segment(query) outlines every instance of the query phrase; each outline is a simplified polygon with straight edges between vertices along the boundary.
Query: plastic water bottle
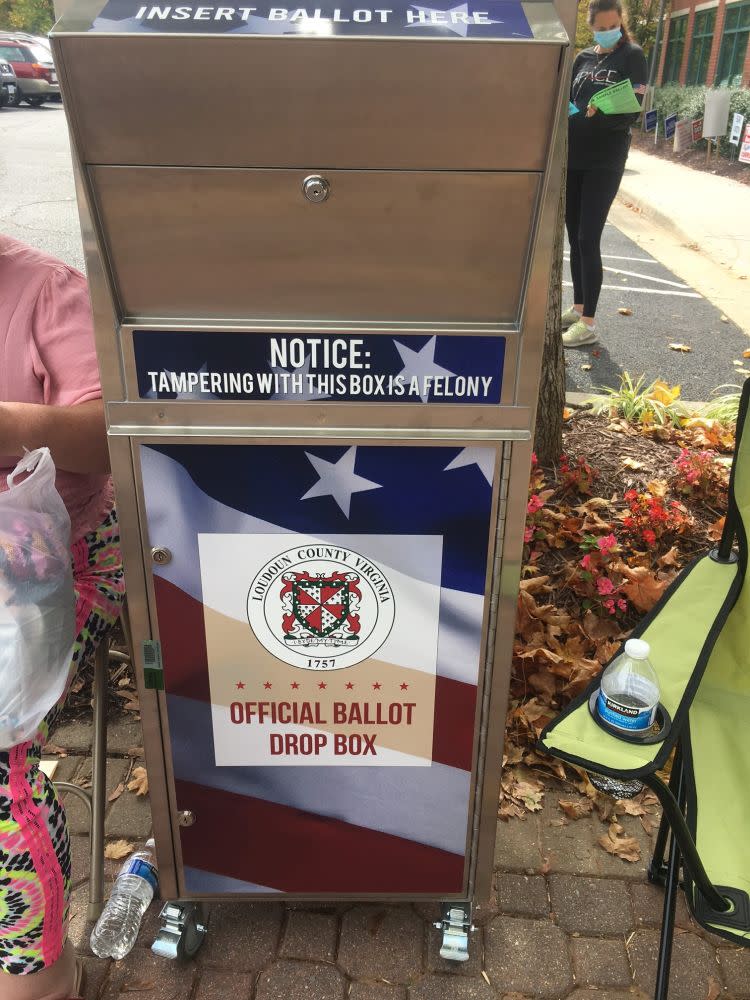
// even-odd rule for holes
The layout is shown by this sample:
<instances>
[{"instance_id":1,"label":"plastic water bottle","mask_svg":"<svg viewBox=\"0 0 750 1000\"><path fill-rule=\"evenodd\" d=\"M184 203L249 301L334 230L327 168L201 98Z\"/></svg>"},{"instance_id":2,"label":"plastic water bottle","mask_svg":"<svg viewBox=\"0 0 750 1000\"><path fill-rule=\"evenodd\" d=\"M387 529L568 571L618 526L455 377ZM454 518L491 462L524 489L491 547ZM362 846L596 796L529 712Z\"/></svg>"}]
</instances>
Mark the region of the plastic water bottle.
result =
<instances>
[{"instance_id":1,"label":"plastic water bottle","mask_svg":"<svg viewBox=\"0 0 750 1000\"><path fill-rule=\"evenodd\" d=\"M133 854L124 865L116 879L109 899L91 934L91 950L100 958L122 959L130 952L136 942L142 919L158 888L158 874L153 852L154 840L148 840L145 850Z\"/></svg>"},{"instance_id":2,"label":"plastic water bottle","mask_svg":"<svg viewBox=\"0 0 750 1000\"><path fill-rule=\"evenodd\" d=\"M646 640L630 639L625 643L624 652L609 665L602 676L597 704L598 715L612 727L635 735L645 734L653 725L659 702L660 692L657 675L649 659L650 648Z\"/></svg>"}]
</instances>

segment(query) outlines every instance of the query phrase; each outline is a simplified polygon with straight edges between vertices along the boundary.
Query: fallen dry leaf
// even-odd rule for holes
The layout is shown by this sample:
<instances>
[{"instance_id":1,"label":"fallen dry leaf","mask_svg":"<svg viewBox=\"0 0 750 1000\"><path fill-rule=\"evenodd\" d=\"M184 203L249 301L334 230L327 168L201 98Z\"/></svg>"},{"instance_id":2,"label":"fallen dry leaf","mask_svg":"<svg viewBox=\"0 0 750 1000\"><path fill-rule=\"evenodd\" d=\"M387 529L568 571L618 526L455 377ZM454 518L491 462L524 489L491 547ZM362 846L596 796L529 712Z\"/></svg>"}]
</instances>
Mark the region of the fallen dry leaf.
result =
<instances>
[{"instance_id":1,"label":"fallen dry leaf","mask_svg":"<svg viewBox=\"0 0 750 1000\"><path fill-rule=\"evenodd\" d=\"M104 854L105 858L112 860L121 860L127 857L135 851L135 844L123 839L109 842L105 847Z\"/></svg>"},{"instance_id":2,"label":"fallen dry leaf","mask_svg":"<svg viewBox=\"0 0 750 1000\"><path fill-rule=\"evenodd\" d=\"M482 976L489 986L490 985L491 985L489 977L486 972L485 970L481 970L482 972Z\"/></svg>"},{"instance_id":3,"label":"fallen dry leaf","mask_svg":"<svg viewBox=\"0 0 750 1000\"><path fill-rule=\"evenodd\" d=\"M745 349L747 350L743 351L743 358L750 358L750 349Z\"/></svg>"},{"instance_id":4,"label":"fallen dry leaf","mask_svg":"<svg viewBox=\"0 0 750 1000\"><path fill-rule=\"evenodd\" d=\"M593 802L589 797L576 800L566 800L560 799L558 803L559 807L569 819L576 820L591 814L593 807Z\"/></svg>"},{"instance_id":5,"label":"fallen dry leaf","mask_svg":"<svg viewBox=\"0 0 750 1000\"><path fill-rule=\"evenodd\" d=\"M132 775L132 779L128 782L127 787L130 792L134 792L138 796L144 796L148 794L149 789L147 772L145 767L139 766L134 768Z\"/></svg>"},{"instance_id":6,"label":"fallen dry leaf","mask_svg":"<svg viewBox=\"0 0 750 1000\"><path fill-rule=\"evenodd\" d=\"M678 399L681 393L681 385L676 385L671 387L665 382L661 380L656 380L653 384L651 391L646 398L668 405Z\"/></svg>"},{"instance_id":7,"label":"fallen dry leaf","mask_svg":"<svg viewBox=\"0 0 750 1000\"><path fill-rule=\"evenodd\" d=\"M639 470L643 468L644 464L630 457L626 457L622 461L623 466L632 470Z\"/></svg>"},{"instance_id":8,"label":"fallen dry leaf","mask_svg":"<svg viewBox=\"0 0 750 1000\"><path fill-rule=\"evenodd\" d=\"M132 981L134 982L125 983L121 988L121 992L142 992L153 991L156 987L156 983L153 981Z\"/></svg>"},{"instance_id":9,"label":"fallen dry leaf","mask_svg":"<svg viewBox=\"0 0 750 1000\"><path fill-rule=\"evenodd\" d=\"M722 314L720 317L720 321L724 323L728 323L729 321L727 316Z\"/></svg>"},{"instance_id":10,"label":"fallen dry leaf","mask_svg":"<svg viewBox=\"0 0 750 1000\"><path fill-rule=\"evenodd\" d=\"M641 857L641 852L638 842L634 837L622 836L623 828L619 823L611 823L607 833L598 838L598 844L607 852L631 863L639 861Z\"/></svg>"},{"instance_id":11,"label":"fallen dry leaf","mask_svg":"<svg viewBox=\"0 0 750 1000\"><path fill-rule=\"evenodd\" d=\"M567 407L563 407L563 420L568 421L573 415L573 410Z\"/></svg>"},{"instance_id":12,"label":"fallen dry leaf","mask_svg":"<svg viewBox=\"0 0 750 1000\"><path fill-rule=\"evenodd\" d=\"M718 542L721 539L725 523L725 516L722 516L711 524L707 530L707 536L709 540Z\"/></svg>"},{"instance_id":13,"label":"fallen dry leaf","mask_svg":"<svg viewBox=\"0 0 750 1000\"><path fill-rule=\"evenodd\" d=\"M706 996L706 1000L718 1000L719 997L722 991L720 984L713 976L709 978L709 988Z\"/></svg>"},{"instance_id":14,"label":"fallen dry leaf","mask_svg":"<svg viewBox=\"0 0 750 1000\"><path fill-rule=\"evenodd\" d=\"M669 582L669 579L659 579L648 567L628 567L622 564L622 571L628 580L622 587L622 591L632 603L636 609L642 612L647 612L651 610L661 597Z\"/></svg>"},{"instance_id":15,"label":"fallen dry leaf","mask_svg":"<svg viewBox=\"0 0 750 1000\"><path fill-rule=\"evenodd\" d=\"M684 353L688 353L692 352L692 348L690 346L680 343L669 343L669 348L675 351Z\"/></svg>"},{"instance_id":16,"label":"fallen dry leaf","mask_svg":"<svg viewBox=\"0 0 750 1000\"><path fill-rule=\"evenodd\" d=\"M620 315L627 316L632 316L632 310L626 307L619 307L617 311Z\"/></svg>"},{"instance_id":17,"label":"fallen dry leaf","mask_svg":"<svg viewBox=\"0 0 750 1000\"><path fill-rule=\"evenodd\" d=\"M60 757L67 757L68 753L67 750L56 745L48 742L44 748L44 752L48 754L53 754Z\"/></svg>"},{"instance_id":18,"label":"fallen dry leaf","mask_svg":"<svg viewBox=\"0 0 750 1000\"><path fill-rule=\"evenodd\" d=\"M121 781L109 795L107 800L110 802L114 802L121 796L125 789L125 785Z\"/></svg>"},{"instance_id":19,"label":"fallen dry leaf","mask_svg":"<svg viewBox=\"0 0 750 1000\"><path fill-rule=\"evenodd\" d=\"M582 364L579 368L583 371L589 371L592 369L592 365L588 364Z\"/></svg>"}]
</instances>

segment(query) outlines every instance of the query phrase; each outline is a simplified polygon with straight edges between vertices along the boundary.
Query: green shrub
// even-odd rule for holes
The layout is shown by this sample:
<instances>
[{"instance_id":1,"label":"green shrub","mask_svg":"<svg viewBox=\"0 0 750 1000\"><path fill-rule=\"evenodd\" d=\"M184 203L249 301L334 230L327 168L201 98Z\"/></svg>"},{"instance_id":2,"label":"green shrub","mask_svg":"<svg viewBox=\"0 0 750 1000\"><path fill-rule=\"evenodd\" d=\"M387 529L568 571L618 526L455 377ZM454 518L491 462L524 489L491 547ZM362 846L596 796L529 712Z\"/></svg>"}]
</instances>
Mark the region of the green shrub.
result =
<instances>
[{"instance_id":1,"label":"green shrub","mask_svg":"<svg viewBox=\"0 0 750 1000\"><path fill-rule=\"evenodd\" d=\"M665 117L676 113L679 118L700 118L704 113L706 87L700 86L683 87L677 84L670 84L655 90L653 107L657 110L660 135L663 135L663 125ZM747 122L750 122L750 88L732 88L730 92L730 104L729 127L735 112L742 114ZM727 136L720 138L719 147L721 155L728 156L731 149Z\"/></svg>"}]
</instances>

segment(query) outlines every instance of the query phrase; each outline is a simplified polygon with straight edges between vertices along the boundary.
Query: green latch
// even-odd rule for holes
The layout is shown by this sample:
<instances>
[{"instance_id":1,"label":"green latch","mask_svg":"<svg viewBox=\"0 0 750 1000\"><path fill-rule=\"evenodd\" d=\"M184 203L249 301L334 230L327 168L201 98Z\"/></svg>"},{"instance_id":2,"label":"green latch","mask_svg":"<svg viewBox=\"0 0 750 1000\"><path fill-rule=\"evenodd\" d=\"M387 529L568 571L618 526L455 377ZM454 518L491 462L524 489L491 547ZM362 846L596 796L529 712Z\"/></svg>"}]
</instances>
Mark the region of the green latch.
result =
<instances>
[{"instance_id":1,"label":"green latch","mask_svg":"<svg viewBox=\"0 0 750 1000\"><path fill-rule=\"evenodd\" d=\"M144 640L142 644L144 671L144 682L146 689L157 690L164 690L164 684L163 667L160 642L152 640Z\"/></svg>"}]
</instances>

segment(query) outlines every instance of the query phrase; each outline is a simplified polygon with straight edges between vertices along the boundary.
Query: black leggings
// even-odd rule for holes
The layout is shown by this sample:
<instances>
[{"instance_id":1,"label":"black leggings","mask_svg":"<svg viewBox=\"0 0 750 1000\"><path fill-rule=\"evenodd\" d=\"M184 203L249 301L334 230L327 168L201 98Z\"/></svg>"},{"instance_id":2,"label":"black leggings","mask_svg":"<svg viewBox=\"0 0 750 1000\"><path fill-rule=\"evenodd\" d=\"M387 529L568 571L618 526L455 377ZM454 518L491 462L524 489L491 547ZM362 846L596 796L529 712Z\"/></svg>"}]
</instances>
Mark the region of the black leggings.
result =
<instances>
[{"instance_id":1,"label":"black leggings","mask_svg":"<svg viewBox=\"0 0 750 1000\"><path fill-rule=\"evenodd\" d=\"M603 168L594 168L585 170L567 170L566 225L570 247L570 261L574 291L574 303L583 304L583 316L594 317L602 284L602 264L600 248L601 235L612 203L620 186L623 171Z\"/></svg>"}]
</instances>

